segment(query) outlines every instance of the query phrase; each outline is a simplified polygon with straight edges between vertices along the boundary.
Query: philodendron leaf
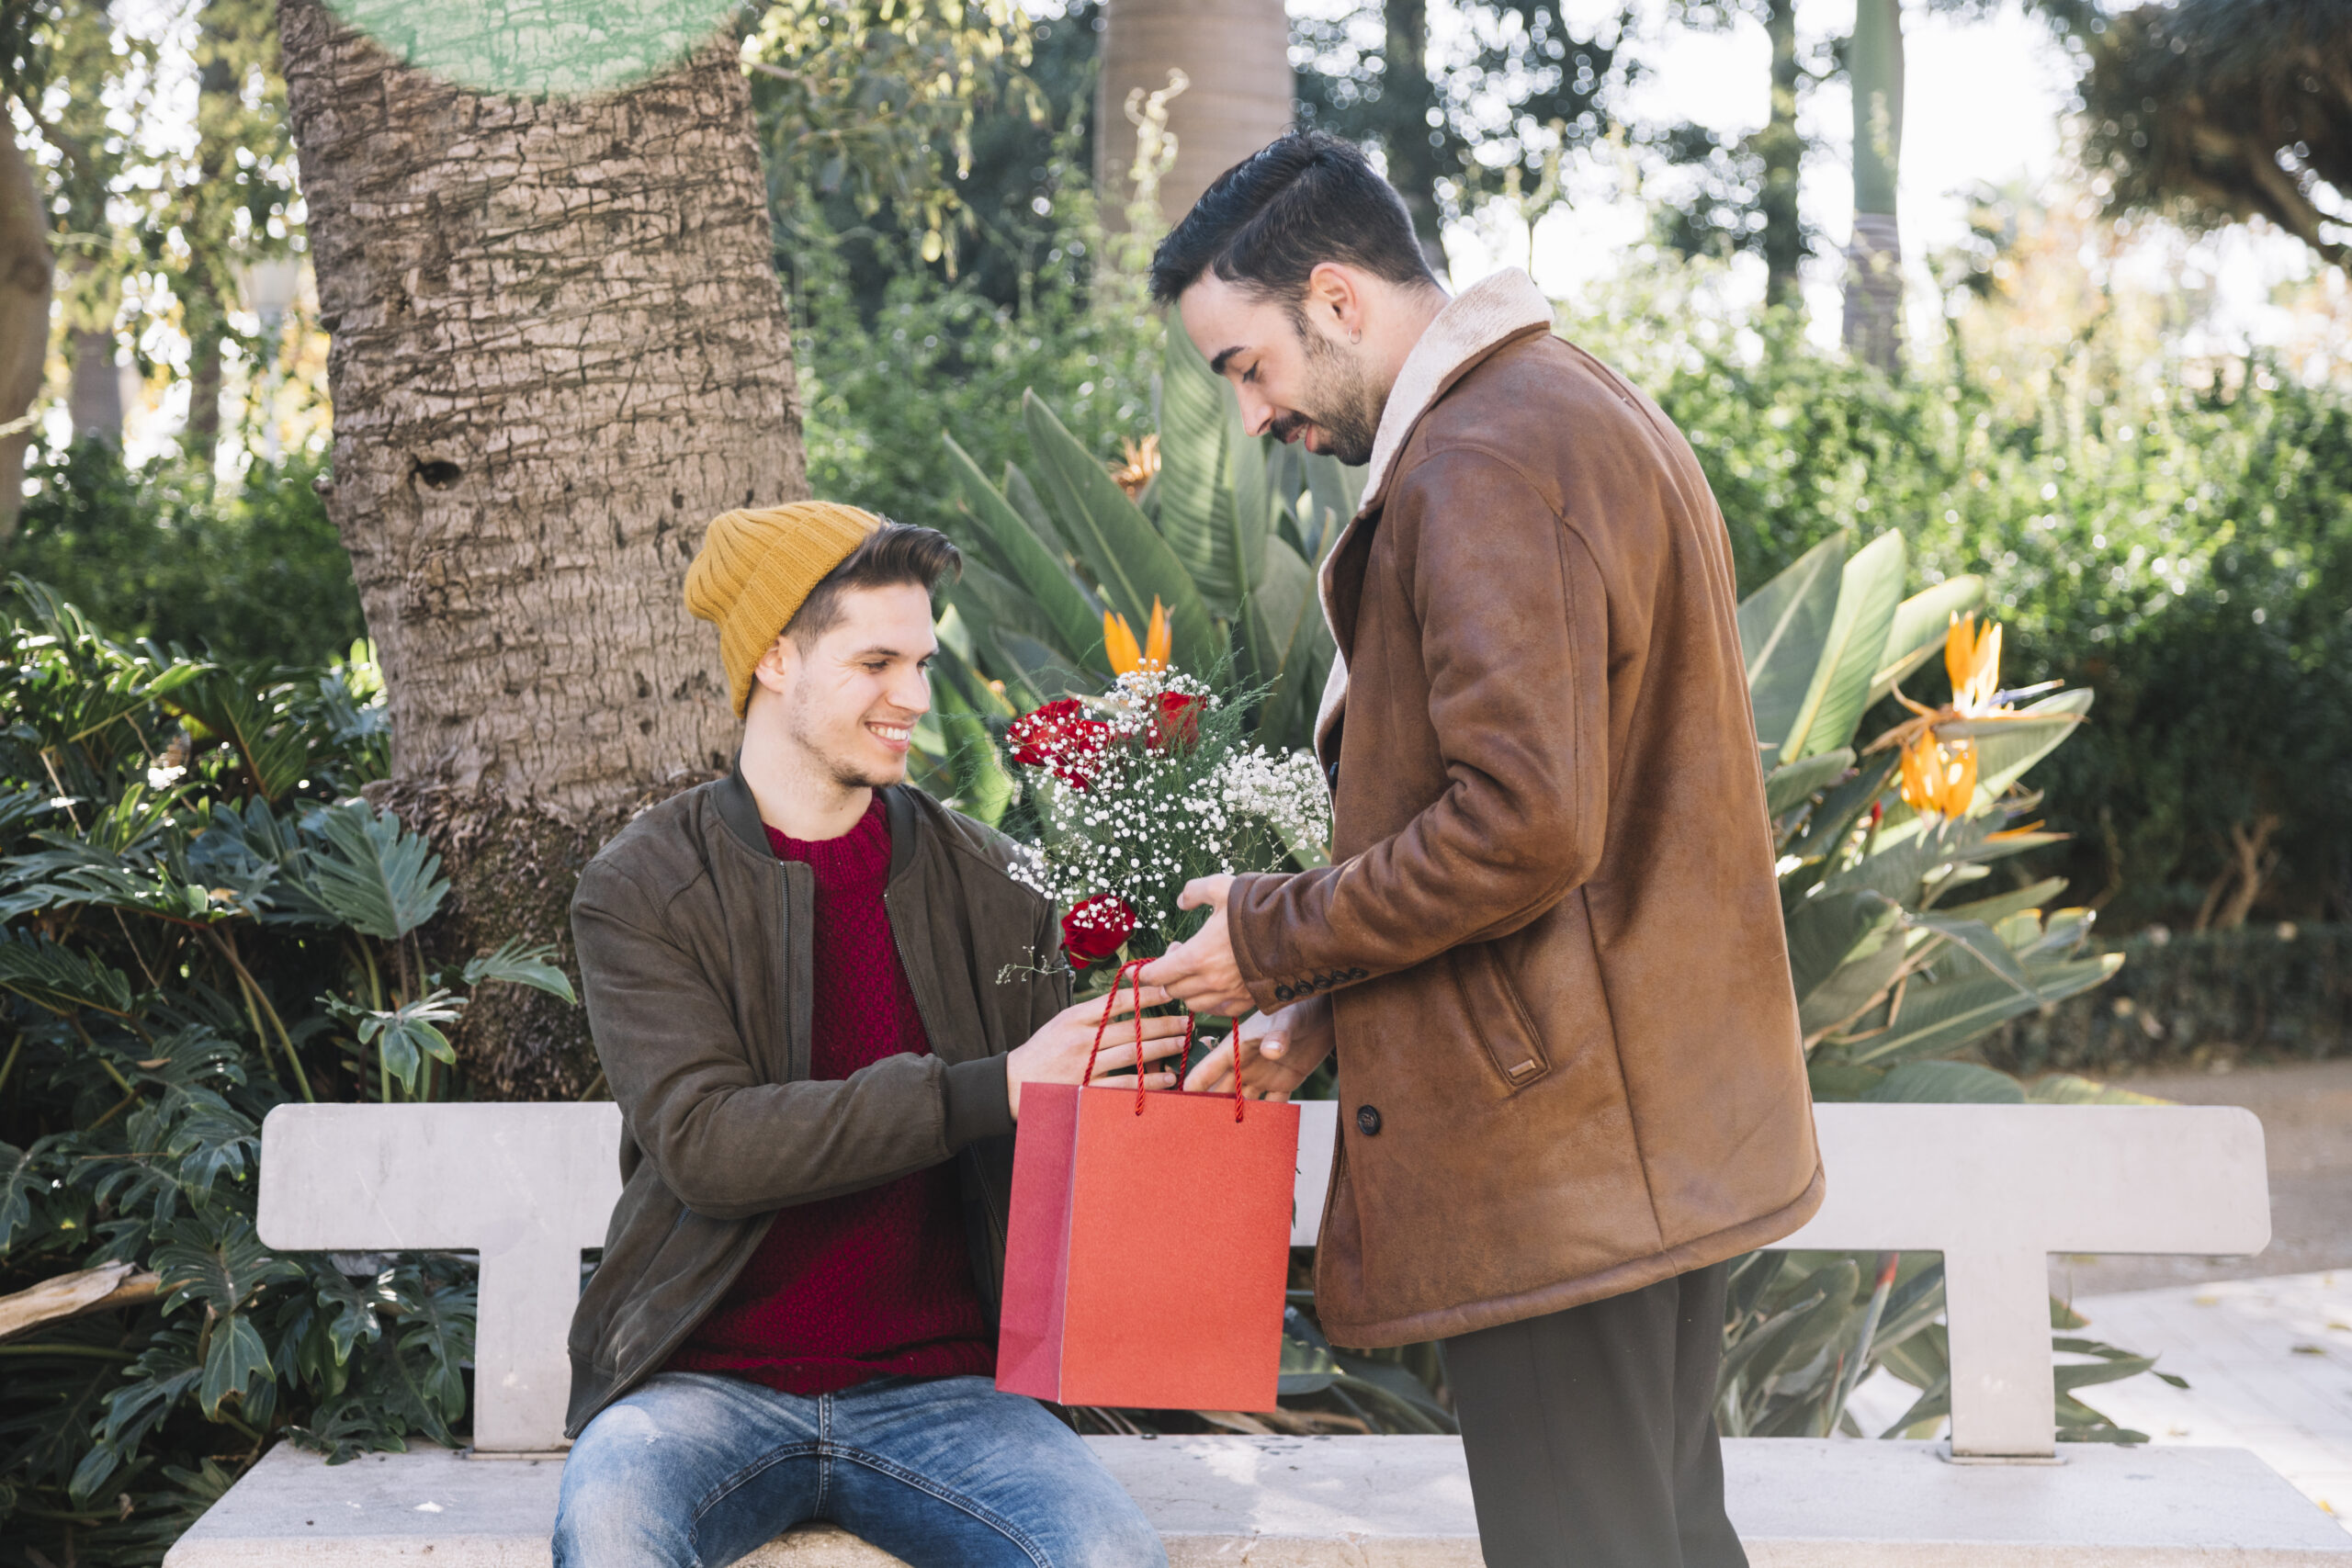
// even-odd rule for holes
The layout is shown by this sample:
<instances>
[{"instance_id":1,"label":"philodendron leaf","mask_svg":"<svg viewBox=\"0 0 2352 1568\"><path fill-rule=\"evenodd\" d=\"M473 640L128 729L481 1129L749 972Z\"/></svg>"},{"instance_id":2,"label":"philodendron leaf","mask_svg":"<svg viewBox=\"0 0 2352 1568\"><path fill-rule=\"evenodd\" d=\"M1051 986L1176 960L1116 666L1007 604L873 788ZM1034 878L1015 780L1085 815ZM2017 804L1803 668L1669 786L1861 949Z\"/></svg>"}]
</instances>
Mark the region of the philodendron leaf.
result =
<instances>
[{"instance_id":1,"label":"philodendron leaf","mask_svg":"<svg viewBox=\"0 0 2352 1568\"><path fill-rule=\"evenodd\" d=\"M576 997L566 975L550 961L556 954L552 945L526 946L518 938L506 942L492 953L470 960L463 970L464 981L470 988L490 981L526 987L559 998L567 1003L576 1003Z\"/></svg>"},{"instance_id":2,"label":"philodendron leaf","mask_svg":"<svg viewBox=\"0 0 2352 1568\"><path fill-rule=\"evenodd\" d=\"M94 958L34 934L15 938L0 935L0 991L11 992L51 1012L67 1016L83 1007L125 1018L132 1011L134 998L126 975Z\"/></svg>"},{"instance_id":3,"label":"philodendron leaf","mask_svg":"<svg viewBox=\"0 0 2352 1568\"><path fill-rule=\"evenodd\" d=\"M457 1021L468 1003L437 988L423 998L389 1010L357 1010L330 1000L330 1010L358 1016L357 1036L362 1043L376 1043L385 1068L407 1089L413 1090L424 1056L454 1065L455 1049L438 1025Z\"/></svg>"},{"instance_id":4,"label":"philodendron leaf","mask_svg":"<svg viewBox=\"0 0 2352 1568\"><path fill-rule=\"evenodd\" d=\"M198 1393L199 1405L208 1419L219 1420L222 1405L232 1397L243 1403L248 1398L252 1383L269 1381L274 1374L266 1343L247 1314L232 1312L213 1322Z\"/></svg>"},{"instance_id":5,"label":"philodendron leaf","mask_svg":"<svg viewBox=\"0 0 2352 1568\"><path fill-rule=\"evenodd\" d=\"M271 1253L260 1241L249 1219L230 1213L220 1217L217 1227L199 1216L175 1223L153 1255L152 1263L159 1276L166 1313L193 1301L220 1314L234 1314L266 1284L300 1278L297 1266Z\"/></svg>"},{"instance_id":6,"label":"philodendron leaf","mask_svg":"<svg viewBox=\"0 0 2352 1568\"><path fill-rule=\"evenodd\" d=\"M441 863L422 836L406 829L396 817L362 800L349 800L323 808L315 820L315 830L325 840L326 850L311 857L316 896L356 931L380 940L396 941L421 926L436 912L450 885L438 874Z\"/></svg>"}]
</instances>

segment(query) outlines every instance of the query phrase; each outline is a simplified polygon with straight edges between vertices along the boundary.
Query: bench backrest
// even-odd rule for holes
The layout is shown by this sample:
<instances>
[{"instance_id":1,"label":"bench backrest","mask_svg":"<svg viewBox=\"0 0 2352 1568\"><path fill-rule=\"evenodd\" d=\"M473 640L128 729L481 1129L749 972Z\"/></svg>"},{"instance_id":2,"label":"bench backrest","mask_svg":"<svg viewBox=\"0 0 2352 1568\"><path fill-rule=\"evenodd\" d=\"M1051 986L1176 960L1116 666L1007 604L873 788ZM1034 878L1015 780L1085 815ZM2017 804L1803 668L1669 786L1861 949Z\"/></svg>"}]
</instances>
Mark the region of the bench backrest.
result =
<instances>
[{"instance_id":1,"label":"bench backrest","mask_svg":"<svg viewBox=\"0 0 2352 1568\"><path fill-rule=\"evenodd\" d=\"M2253 1113L2233 1108L1834 1104L1815 1108L1828 1196L1816 1218L1779 1246L1790 1248L1941 1251L1946 1265L1955 1453L1990 1457L2046 1456L2054 1447L2047 1281L2048 1253L2253 1254L2268 1244L2269 1222L2262 1131ZM481 1254L473 1435L483 1451L536 1451L560 1449L570 1375L564 1342L581 1280L581 1252L600 1246L618 1190L619 1110L611 1103L394 1106L285 1105L266 1120L257 1227L266 1244L283 1250L473 1250ZM1332 1102L1304 1102L1294 1243L1311 1246L1320 1221L1337 1124Z\"/></svg>"}]
</instances>

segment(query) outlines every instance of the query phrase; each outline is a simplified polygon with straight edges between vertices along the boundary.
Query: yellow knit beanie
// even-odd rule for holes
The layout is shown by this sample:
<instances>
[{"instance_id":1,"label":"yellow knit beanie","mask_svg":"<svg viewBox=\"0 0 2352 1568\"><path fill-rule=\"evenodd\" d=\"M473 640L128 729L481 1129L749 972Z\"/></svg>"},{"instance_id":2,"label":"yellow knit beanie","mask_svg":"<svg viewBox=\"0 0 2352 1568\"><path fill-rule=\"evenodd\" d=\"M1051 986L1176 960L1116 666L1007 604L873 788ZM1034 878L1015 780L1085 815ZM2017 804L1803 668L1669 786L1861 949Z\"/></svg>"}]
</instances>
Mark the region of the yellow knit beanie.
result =
<instances>
[{"instance_id":1,"label":"yellow knit beanie","mask_svg":"<svg viewBox=\"0 0 2352 1568\"><path fill-rule=\"evenodd\" d=\"M819 582L884 522L881 518L860 509L820 500L766 508L731 510L712 520L685 579L684 598L693 615L717 625L734 711L744 715L756 665Z\"/></svg>"}]
</instances>

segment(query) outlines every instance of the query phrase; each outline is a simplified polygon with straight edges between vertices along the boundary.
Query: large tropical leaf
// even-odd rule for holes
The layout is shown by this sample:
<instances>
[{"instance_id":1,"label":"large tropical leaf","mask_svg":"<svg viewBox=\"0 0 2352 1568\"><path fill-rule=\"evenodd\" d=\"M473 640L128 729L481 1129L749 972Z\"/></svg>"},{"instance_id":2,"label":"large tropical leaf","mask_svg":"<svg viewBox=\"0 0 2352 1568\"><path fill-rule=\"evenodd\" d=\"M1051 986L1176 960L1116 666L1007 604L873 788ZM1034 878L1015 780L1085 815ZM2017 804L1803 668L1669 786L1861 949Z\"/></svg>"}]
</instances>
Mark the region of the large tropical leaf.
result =
<instances>
[{"instance_id":1,"label":"large tropical leaf","mask_svg":"<svg viewBox=\"0 0 2352 1568\"><path fill-rule=\"evenodd\" d=\"M1065 660L1098 666L1107 675L1109 666L1102 662L1101 613L1065 567L1055 546L1045 540L1006 497L990 485L967 453L949 436L943 436L949 460L977 525L991 541ZM1005 607L983 590L981 596L992 612ZM1026 626L1015 629L1035 633Z\"/></svg>"},{"instance_id":2,"label":"large tropical leaf","mask_svg":"<svg viewBox=\"0 0 2352 1568\"><path fill-rule=\"evenodd\" d=\"M244 672L213 670L179 688L171 703L200 740L213 739L229 746L254 793L275 805L304 781L311 769L316 735L294 710L296 689L288 684L263 687Z\"/></svg>"},{"instance_id":3,"label":"large tropical leaf","mask_svg":"<svg viewBox=\"0 0 2352 1568\"><path fill-rule=\"evenodd\" d=\"M1979 771L1975 810L1986 810L2014 784L2076 730L2093 704L2094 693L2087 687L2061 692L2020 710L2018 718L1956 723L1939 727L1939 733L1951 739L1971 739L1976 749ZM1917 834L1925 818L1899 803L1889 809L1881 842L1895 846Z\"/></svg>"},{"instance_id":4,"label":"large tropical leaf","mask_svg":"<svg viewBox=\"0 0 2352 1568\"><path fill-rule=\"evenodd\" d=\"M1952 615L1973 609L1984 597L1984 579L1971 573L1946 580L1901 603L1891 625L1886 648L1866 699L1866 708L1891 694L1897 682L1932 658L1942 647Z\"/></svg>"},{"instance_id":5,"label":"large tropical leaf","mask_svg":"<svg viewBox=\"0 0 2352 1568\"><path fill-rule=\"evenodd\" d=\"M1842 747L1775 768L1766 776L1767 811L1776 818L1817 792L1839 781L1845 772L1853 765L1855 759L1852 750Z\"/></svg>"},{"instance_id":6,"label":"large tropical leaf","mask_svg":"<svg viewBox=\"0 0 2352 1568\"><path fill-rule=\"evenodd\" d=\"M132 1011L134 997L128 976L91 955L79 953L39 935L0 936L0 989L13 993L47 1010L65 1016L83 1007L125 1018Z\"/></svg>"},{"instance_id":7,"label":"large tropical leaf","mask_svg":"<svg viewBox=\"0 0 2352 1568\"><path fill-rule=\"evenodd\" d=\"M1023 397L1027 430L1050 503L1083 562L1100 585L1107 604L1141 633L1156 599L1165 605L1171 625L1173 661L1182 668L1205 677L1220 665L1226 652L1198 589L1167 542L1102 467L1033 392Z\"/></svg>"},{"instance_id":8,"label":"large tropical leaf","mask_svg":"<svg viewBox=\"0 0 2352 1568\"><path fill-rule=\"evenodd\" d=\"M514 985L553 995L567 1003L575 1003L577 998L566 975L550 961L557 952L551 945L527 945L520 938L511 939L491 953L468 961L462 976L469 987L491 982Z\"/></svg>"},{"instance_id":9,"label":"large tropical leaf","mask_svg":"<svg viewBox=\"0 0 2352 1568\"><path fill-rule=\"evenodd\" d=\"M1863 1014L1893 985L1901 973L1907 957L1907 943L1903 932L1892 931L1875 948L1864 946L1804 995L1800 1004L1800 1027L1808 1042Z\"/></svg>"},{"instance_id":10,"label":"large tropical leaf","mask_svg":"<svg viewBox=\"0 0 2352 1568\"><path fill-rule=\"evenodd\" d=\"M2018 957L1989 925L1980 920L1939 912L1917 912L1906 916L1906 924L1932 931L2019 991L2030 993L2033 987Z\"/></svg>"},{"instance_id":11,"label":"large tropical leaf","mask_svg":"<svg viewBox=\"0 0 2352 1568\"><path fill-rule=\"evenodd\" d=\"M1881 1103L2025 1103L2026 1094L2014 1077L1980 1064L1956 1061L1918 1061L1897 1064L1879 1083L1860 1095L1862 1101Z\"/></svg>"},{"instance_id":12,"label":"large tropical leaf","mask_svg":"<svg viewBox=\"0 0 2352 1568\"><path fill-rule=\"evenodd\" d=\"M311 858L316 895L343 920L367 935L388 941L402 938L433 917L450 885L438 875L441 861L421 836L406 829L391 812L379 810L364 800L351 800L322 809L315 825L327 848Z\"/></svg>"},{"instance_id":13,"label":"large tropical leaf","mask_svg":"<svg viewBox=\"0 0 2352 1568\"><path fill-rule=\"evenodd\" d=\"M220 1315L236 1312L269 1283L300 1277L296 1265L269 1252L246 1217L231 1212L209 1221L197 1216L174 1224L152 1256L167 1313L191 1301Z\"/></svg>"},{"instance_id":14,"label":"large tropical leaf","mask_svg":"<svg viewBox=\"0 0 2352 1568\"><path fill-rule=\"evenodd\" d=\"M1871 889L1826 895L1803 901L1786 917L1786 935L1795 994L1802 1005L1850 960L1877 953L1886 936L1902 919L1903 910L1894 900ZM1858 998L1848 1012L1859 1011L1875 991Z\"/></svg>"},{"instance_id":15,"label":"large tropical leaf","mask_svg":"<svg viewBox=\"0 0 2352 1568\"><path fill-rule=\"evenodd\" d=\"M1785 734L1775 760L1785 763L1849 744L1862 716L1900 601L1907 557L1902 534L1891 529L1854 554L1841 569L1836 606L1811 682Z\"/></svg>"},{"instance_id":16,"label":"large tropical leaf","mask_svg":"<svg viewBox=\"0 0 2352 1568\"><path fill-rule=\"evenodd\" d=\"M1263 506L1254 507L1254 522L1261 534L1255 548L1242 536L1245 520L1236 507L1235 468L1258 457L1254 451L1237 453L1234 444L1239 430L1231 389L1211 370L1187 333L1172 325L1169 332L1159 397L1160 471L1156 492L1159 527L1213 612L1231 617L1248 595L1262 548Z\"/></svg>"},{"instance_id":17,"label":"large tropical leaf","mask_svg":"<svg viewBox=\"0 0 2352 1568\"><path fill-rule=\"evenodd\" d=\"M1836 613L1842 566L1848 550L1848 537L1842 531L1813 548L1737 606L1737 619L1745 670L1757 730L1768 767L1783 760L1777 754L1804 704Z\"/></svg>"},{"instance_id":18,"label":"large tropical leaf","mask_svg":"<svg viewBox=\"0 0 2352 1568\"><path fill-rule=\"evenodd\" d=\"M1893 1024L1853 1043L1849 1049L1849 1059L1858 1064L1935 1056L1960 1049L2013 1018L2040 1006L2063 999L2103 982L2123 964L2123 954L2114 953L2086 959L2029 964L2026 970L2033 988L2022 993L2003 977L1983 976L1935 984L1912 983L1905 987Z\"/></svg>"},{"instance_id":19,"label":"large tropical leaf","mask_svg":"<svg viewBox=\"0 0 2352 1568\"><path fill-rule=\"evenodd\" d=\"M1244 627L1254 680L1270 686L1257 732L1261 742L1280 749L1305 742L1330 662L1331 645L1310 567L1284 541L1274 537L1264 544L1264 577L1248 603Z\"/></svg>"}]
</instances>

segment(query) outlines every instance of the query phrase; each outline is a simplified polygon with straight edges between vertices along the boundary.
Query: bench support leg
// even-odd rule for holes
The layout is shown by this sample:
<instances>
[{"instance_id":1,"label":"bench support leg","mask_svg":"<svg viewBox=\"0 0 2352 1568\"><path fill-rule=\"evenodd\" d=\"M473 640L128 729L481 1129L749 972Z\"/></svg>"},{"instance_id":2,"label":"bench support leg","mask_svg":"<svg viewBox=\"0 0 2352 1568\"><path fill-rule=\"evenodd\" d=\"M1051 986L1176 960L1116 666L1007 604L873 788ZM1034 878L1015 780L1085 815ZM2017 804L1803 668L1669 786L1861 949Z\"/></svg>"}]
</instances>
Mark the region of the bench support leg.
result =
<instances>
[{"instance_id":1,"label":"bench support leg","mask_svg":"<svg viewBox=\"0 0 2352 1568\"><path fill-rule=\"evenodd\" d=\"M571 1371L565 1345L578 1296L581 1258L579 1248L560 1238L537 1235L508 1248L481 1254L473 1426L474 1446L481 1452L543 1452L569 1446L562 1436Z\"/></svg>"},{"instance_id":2,"label":"bench support leg","mask_svg":"<svg viewBox=\"0 0 2352 1568\"><path fill-rule=\"evenodd\" d=\"M2048 1459L2055 1452L2054 1396L2046 1257L2042 1252L2006 1248L1945 1252L1947 1310L1951 1361L1955 1368L1988 1369L1972 1375L1955 1375L1951 1390L1951 1449L1956 1459ZM2033 1369L2030 1376L2005 1375L1990 1369Z\"/></svg>"}]
</instances>

